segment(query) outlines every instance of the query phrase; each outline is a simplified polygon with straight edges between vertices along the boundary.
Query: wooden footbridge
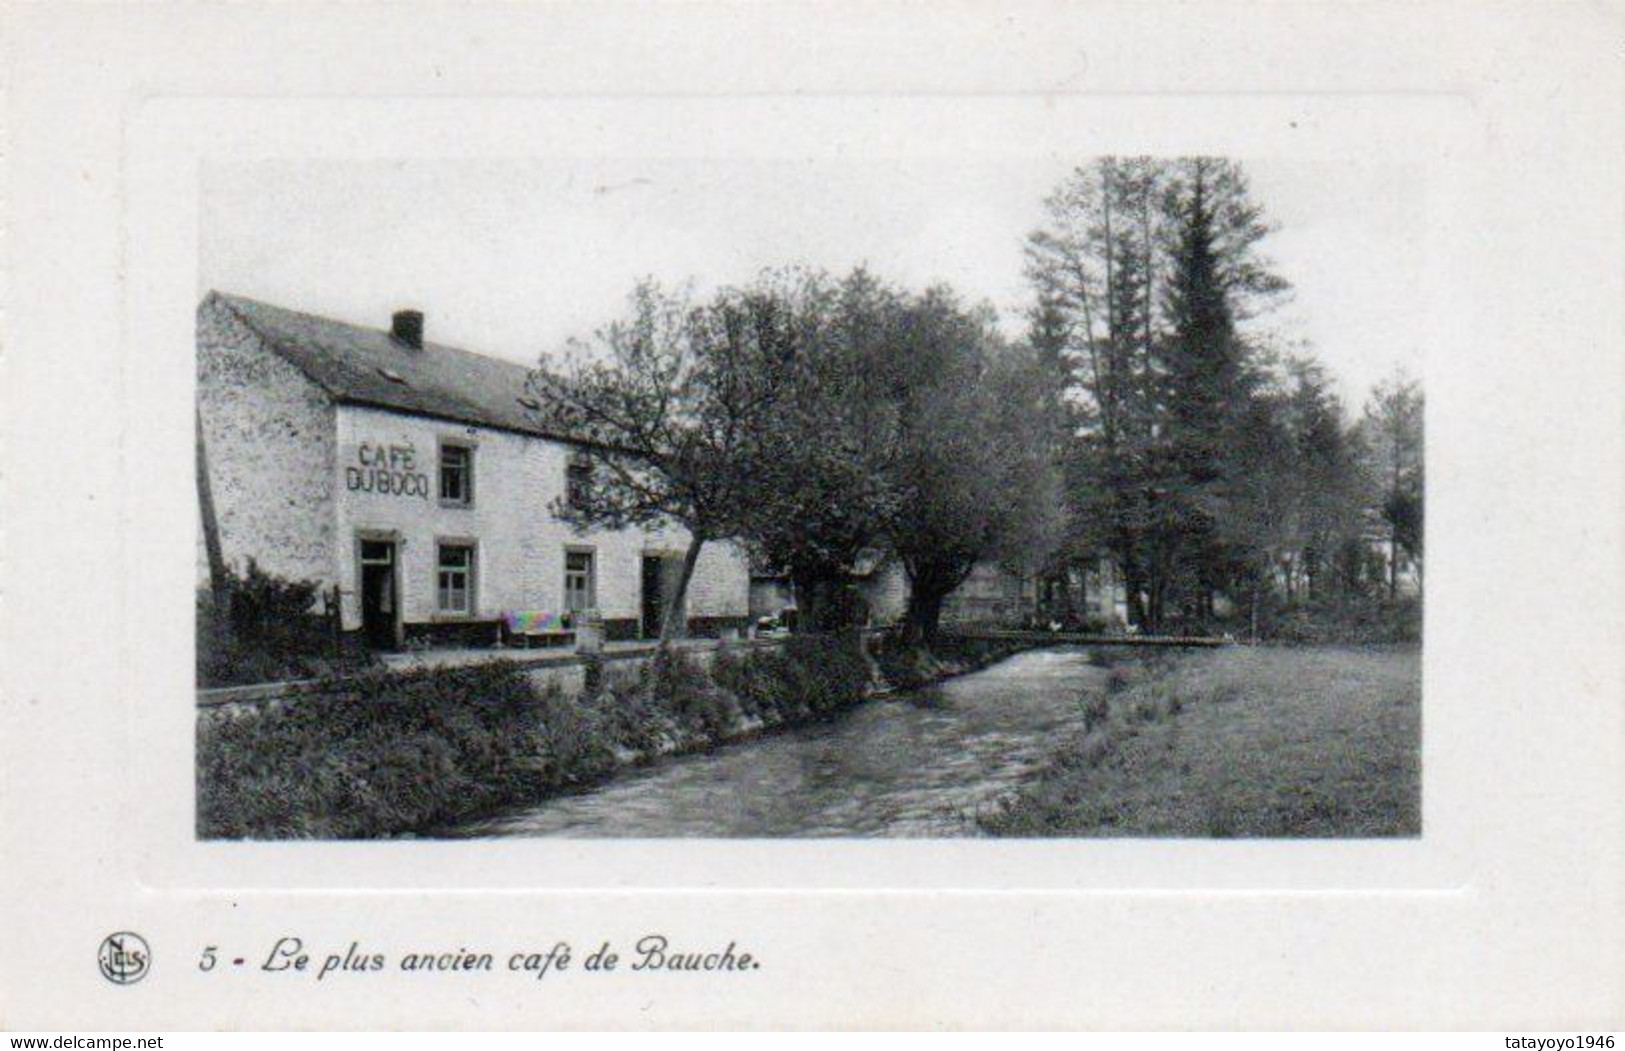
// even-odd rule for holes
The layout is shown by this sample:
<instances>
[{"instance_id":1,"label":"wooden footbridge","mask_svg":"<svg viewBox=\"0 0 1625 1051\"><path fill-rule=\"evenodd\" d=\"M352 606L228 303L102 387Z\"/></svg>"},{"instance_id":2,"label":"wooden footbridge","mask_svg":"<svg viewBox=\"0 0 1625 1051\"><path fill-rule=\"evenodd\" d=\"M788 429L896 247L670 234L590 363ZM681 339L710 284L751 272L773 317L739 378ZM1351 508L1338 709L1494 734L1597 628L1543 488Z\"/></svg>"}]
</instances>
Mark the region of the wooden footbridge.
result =
<instances>
[{"instance_id":1,"label":"wooden footbridge","mask_svg":"<svg viewBox=\"0 0 1625 1051\"><path fill-rule=\"evenodd\" d=\"M1075 645L1154 648L1214 648L1240 644L1240 640L1232 638L1201 636L1113 635L1076 633L1061 631L984 629L952 632L960 638L980 640L1016 642L1033 645Z\"/></svg>"}]
</instances>

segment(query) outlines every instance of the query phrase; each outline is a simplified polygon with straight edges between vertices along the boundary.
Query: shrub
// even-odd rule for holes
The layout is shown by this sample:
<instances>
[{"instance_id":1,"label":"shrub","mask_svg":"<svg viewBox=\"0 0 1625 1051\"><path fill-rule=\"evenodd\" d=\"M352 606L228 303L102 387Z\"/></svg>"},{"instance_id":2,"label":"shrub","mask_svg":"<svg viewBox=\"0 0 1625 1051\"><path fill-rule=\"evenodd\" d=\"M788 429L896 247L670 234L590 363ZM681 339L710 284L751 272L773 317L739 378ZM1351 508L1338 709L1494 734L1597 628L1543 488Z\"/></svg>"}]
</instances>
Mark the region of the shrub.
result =
<instances>
[{"instance_id":1,"label":"shrub","mask_svg":"<svg viewBox=\"0 0 1625 1051\"><path fill-rule=\"evenodd\" d=\"M606 671L602 690L595 695L588 695L587 701L601 711L606 732L617 746L629 752L646 756L654 756L679 736L679 730L668 709L656 701L650 692L645 689L641 673L617 668Z\"/></svg>"},{"instance_id":2,"label":"shrub","mask_svg":"<svg viewBox=\"0 0 1625 1051\"><path fill-rule=\"evenodd\" d=\"M693 658L675 650L659 651L645 666L643 687L646 692L667 706L681 727L712 742L721 741L740 721L739 704L717 686Z\"/></svg>"},{"instance_id":3,"label":"shrub","mask_svg":"<svg viewBox=\"0 0 1625 1051\"><path fill-rule=\"evenodd\" d=\"M447 822L602 770L606 743L589 725L565 725L570 709L558 691L538 691L512 664L496 664L394 675L374 672L347 682L338 694L239 712L209 712L199 717L197 749L199 835L229 837L349 837L385 834Z\"/></svg>"},{"instance_id":4,"label":"shrub","mask_svg":"<svg viewBox=\"0 0 1625 1051\"><path fill-rule=\"evenodd\" d=\"M692 656L675 651L656 656L635 672L605 667L598 689L572 697L555 684L538 687L522 665L506 661L397 673L375 669L331 683L328 693L243 710L215 709L200 713L197 729L197 827L204 838L356 838L434 828L600 779L626 759L720 741L740 731L747 711L766 721L783 722L832 714L861 700L870 681L870 667L854 635L798 637L779 651L718 652L709 673Z\"/></svg>"},{"instance_id":5,"label":"shrub","mask_svg":"<svg viewBox=\"0 0 1625 1051\"><path fill-rule=\"evenodd\" d=\"M927 647L907 641L901 635L891 635L882 639L876 647L875 660L881 674L887 682L899 688L912 689L940 679L946 675L959 674L987 666L1025 648L1023 644L1006 640L975 638L943 632Z\"/></svg>"},{"instance_id":6,"label":"shrub","mask_svg":"<svg viewBox=\"0 0 1625 1051\"><path fill-rule=\"evenodd\" d=\"M871 668L864 654L860 637L855 631L823 635L792 636L784 648L781 666L789 681L795 704L816 716L828 715L850 706L863 698L871 681Z\"/></svg>"},{"instance_id":7,"label":"shrub","mask_svg":"<svg viewBox=\"0 0 1625 1051\"><path fill-rule=\"evenodd\" d=\"M792 706L780 655L772 651L738 652L724 647L713 655L710 671L712 680L736 699L742 714L767 724L781 722L789 717Z\"/></svg>"},{"instance_id":8,"label":"shrub","mask_svg":"<svg viewBox=\"0 0 1625 1051\"><path fill-rule=\"evenodd\" d=\"M548 760L545 769L548 789L578 785L597 780L613 769L617 761L609 722L595 706L581 703L567 696L555 682L539 690L537 723L539 751Z\"/></svg>"},{"instance_id":9,"label":"shrub","mask_svg":"<svg viewBox=\"0 0 1625 1051\"><path fill-rule=\"evenodd\" d=\"M1392 602L1374 599L1361 599L1304 603L1279 612L1264 625L1263 636L1273 641L1302 645L1336 643L1369 644L1391 644L1415 642L1420 640L1422 612L1420 599L1412 596L1404 596Z\"/></svg>"},{"instance_id":10,"label":"shrub","mask_svg":"<svg viewBox=\"0 0 1625 1051\"><path fill-rule=\"evenodd\" d=\"M229 572L223 587L225 609L217 609L212 589L200 587L196 599L196 652L198 685L208 687L315 678L337 671L365 668L373 659L363 651L345 647L337 636L335 622L317 607L320 587L316 582L287 579L265 572L250 558L244 572Z\"/></svg>"},{"instance_id":11,"label":"shrub","mask_svg":"<svg viewBox=\"0 0 1625 1051\"><path fill-rule=\"evenodd\" d=\"M1098 767L1111 755L1115 747L1115 742L1109 733L1100 733L1086 734L1079 749L1079 761L1088 768Z\"/></svg>"},{"instance_id":12,"label":"shrub","mask_svg":"<svg viewBox=\"0 0 1625 1051\"><path fill-rule=\"evenodd\" d=\"M1129 710L1131 721L1138 723L1148 723L1158 721L1165 713L1167 709L1157 698L1141 696L1135 699Z\"/></svg>"},{"instance_id":13,"label":"shrub","mask_svg":"<svg viewBox=\"0 0 1625 1051\"><path fill-rule=\"evenodd\" d=\"M1084 722L1084 730L1086 734L1105 724L1110 714L1110 702L1106 693L1097 691L1087 691L1084 695L1082 703Z\"/></svg>"},{"instance_id":14,"label":"shrub","mask_svg":"<svg viewBox=\"0 0 1625 1051\"><path fill-rule=\"evenodd\" d=\"M313 614L320 585L315 581L287 579L262 571L254 558L248 558L244 573L230 572L225 581L229 607L229 620L233 630L242 635L277 634L293 634L305 627L304 622Z\"/></svg>"}]
</instances>

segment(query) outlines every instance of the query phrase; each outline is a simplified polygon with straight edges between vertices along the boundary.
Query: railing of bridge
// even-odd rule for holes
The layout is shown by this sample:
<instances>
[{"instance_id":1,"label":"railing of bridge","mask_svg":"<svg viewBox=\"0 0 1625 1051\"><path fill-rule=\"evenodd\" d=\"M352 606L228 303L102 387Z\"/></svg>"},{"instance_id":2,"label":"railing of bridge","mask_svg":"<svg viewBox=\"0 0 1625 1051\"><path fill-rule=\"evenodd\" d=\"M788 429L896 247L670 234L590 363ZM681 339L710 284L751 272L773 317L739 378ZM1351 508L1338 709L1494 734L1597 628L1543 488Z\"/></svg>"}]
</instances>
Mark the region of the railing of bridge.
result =
<instances>
[{"instance_id":1,"label":"railing of bridge","mask_svg":"<svg viewBox=\"0 0 1625 1051\"><path fill-rule=\"evenodd\" d=\"M1095 634L1013 629L960 629L953 633L962 638L1018 641L1062 645L1191 648L1212 648L1241 644L1241 640L1225 637L1201 636L1179 636Z\"/></svg>"}]
</instances>

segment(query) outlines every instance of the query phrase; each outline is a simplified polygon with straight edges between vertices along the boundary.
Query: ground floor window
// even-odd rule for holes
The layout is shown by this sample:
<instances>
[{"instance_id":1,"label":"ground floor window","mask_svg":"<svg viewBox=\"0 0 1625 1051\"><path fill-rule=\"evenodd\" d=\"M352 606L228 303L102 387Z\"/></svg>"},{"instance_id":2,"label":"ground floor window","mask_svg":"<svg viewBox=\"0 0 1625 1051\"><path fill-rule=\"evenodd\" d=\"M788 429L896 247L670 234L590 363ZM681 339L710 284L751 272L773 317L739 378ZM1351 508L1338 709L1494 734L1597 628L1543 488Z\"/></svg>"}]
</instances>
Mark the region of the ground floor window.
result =
<instances>
[{"instance_id":1,"label":"ground floor window","mask_svg":"<svg viewBox=\"0 0 1625 1051\"><path fill-rule=\"evenodd\" d=\"M565 606L568 611L577 612L594 608L596 604L594 562L594 555L588 551L567 551L565 557Z\"/></svg>"},{"instance_id":2,"label":"ground floor window","mask_svg":"<svg viewBox=\"0 0 1625 1051\"><path fill-rule=\"evenodd\" d=\"M471 615L474 607L474 549L471 544L443 542L438 545L437 580L438 610L443 613Z\"/></svg>"}]
</instances>

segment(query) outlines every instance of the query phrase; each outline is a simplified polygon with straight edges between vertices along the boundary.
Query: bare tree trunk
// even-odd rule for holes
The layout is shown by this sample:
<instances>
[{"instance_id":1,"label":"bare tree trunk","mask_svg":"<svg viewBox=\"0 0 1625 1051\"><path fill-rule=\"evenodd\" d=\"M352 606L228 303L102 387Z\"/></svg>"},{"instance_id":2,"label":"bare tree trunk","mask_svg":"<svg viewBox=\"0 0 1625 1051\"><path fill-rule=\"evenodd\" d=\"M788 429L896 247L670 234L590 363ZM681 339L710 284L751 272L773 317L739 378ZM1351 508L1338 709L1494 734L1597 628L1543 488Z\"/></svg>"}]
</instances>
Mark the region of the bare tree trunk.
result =
<instances>
[{"instance_id":1,"label":"bare tree trunk","mask_svg":"<svg viewBox=\"0 0 1625 1051\"><path fill-rule=\"evenodd\" d=\"M213 499L203 426L200 413L195 413L195 428L197 484L206 552L209 568L211 595L213 599L215 616L220 619L226 617L229 598L227 585L228 571L224 560L215 505Z\"/></svg>"},{"instance_id":2,"label":"bare tree trunk","mask_svg":"<svg viewBox=\"0 0 1625 1051\"><path fill-rule=\"evenodd\" d=\"M1398 527L1390 525L1389 593L1389 599L1392 603L1397 600L1399 550ZM1390 439L1392 446L1392 472L1390 484L1390 493L1398 493L1402 467L1401 463L1399 435L1395 434Z\"/></svg>"},{"instance_id":3,"label":"bare tree trunk","mask_svg":"<svg viewBox=\"0 0 1625 1051\"><path fill-rule=\"evenodd\" d=\"M802 575L793 576L797 602L796 633L820 633L830 630L836 618L836 594L837 582L824 571L803 571Z\"/></svg>"},{"instance_id":4,"label":"bare tree trunk","mask_svg":"<svg viewBox=\"0 0 1625 1051\"><path fill-rule=\"evenodd\" d=\"M1129 617L1132 624L1143 629L1148 626L1148 612L1145 597L1144 582L1137 568L1129 558L1124 558L1121 569L1124 582Z\"/></svg>"},{"instance_id":5,"label":"bare tree trunk","mask_svg":"<svg viewBox=\"0 0 1625 1051\"><path fill-rule=\"evenodd\" d=\"M821 612L820 605L824 599L818 578L813 574L792 572L791 576L795 600L796 613L793 630L796 634L812 632L817 630L815 623Z\"/></svg>"},{"instance_id":6,"label":"bare tree trunk","mask_svg":"<svg viewBox=\"0 0 1625 1051\"><path fill-rule=\"evenodd\" d=\"M1149 190L1141 197L1141 223L1144 273L1146 277L1145 284L1143 330L1142 363L1149 362L1155 342L1153 332L1155 310L1156 272L1155 250L1153 244L1150 211L1151 194Z\"/></svg>"},{"instance_id":7,"label":"bare tree trunk","mask_svg":"<svg viewBox=\"0 0 1625 1051\"><path fill-rule=\"evenodd\" d=\"M930 647L936 640L939 631L941 614L947 594L942 588L932 586L927 588L911 587L905 619L904 638L906 642Z\"/></svg>"},{"instance_id":8,"label":"bare tree trunk","mask_svg":"<svg viewBox=\"0 0 1625 1051\"><path fill-rule=\"evenodd\" d=\"M673 640L686 636L686 615L685 606L686 594L695 570L700 553L706 539L702 534L692 534L689 546L685 554L677 585L669 597L663 614L659 648L668 649Z\"/></svg>"}]
</instances>

